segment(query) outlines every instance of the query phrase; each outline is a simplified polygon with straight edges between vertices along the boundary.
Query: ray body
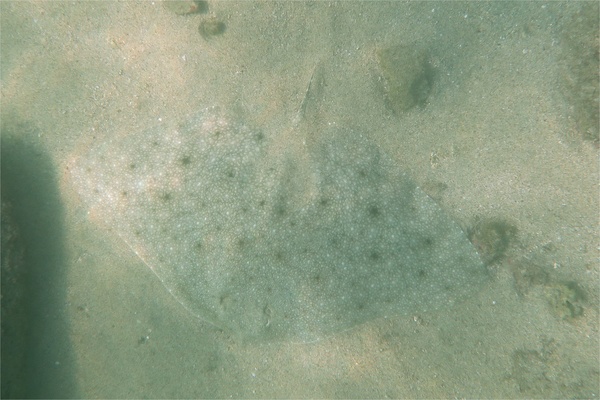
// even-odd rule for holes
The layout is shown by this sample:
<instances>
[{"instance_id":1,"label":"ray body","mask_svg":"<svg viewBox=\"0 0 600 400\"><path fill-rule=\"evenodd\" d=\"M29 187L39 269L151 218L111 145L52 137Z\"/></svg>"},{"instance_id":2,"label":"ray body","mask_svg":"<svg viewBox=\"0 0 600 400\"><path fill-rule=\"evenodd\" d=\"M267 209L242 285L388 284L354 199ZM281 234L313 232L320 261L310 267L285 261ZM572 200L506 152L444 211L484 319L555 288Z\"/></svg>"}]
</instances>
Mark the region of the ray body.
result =
<instances>
[{"instance_id":1,"label":"ray body","mask_svg":"<svg viewBox=\"0 0 600 400\"><path fill-rule=\"evenodd\" d=\"M221 109L211 108L199 113L177 128L157 127L99 144L79 159L72 171L73 182L90 211L116 232L152 270L177 300L194 314L245 339L286 339L310 341L384 315L410 314L449 306L470 295L488 278L484 266L462 230L373 143L360 132L332 127L315 133L313 129L294 129L294 135L270 135L233 118Z\"/></svg>"}]
</instances>

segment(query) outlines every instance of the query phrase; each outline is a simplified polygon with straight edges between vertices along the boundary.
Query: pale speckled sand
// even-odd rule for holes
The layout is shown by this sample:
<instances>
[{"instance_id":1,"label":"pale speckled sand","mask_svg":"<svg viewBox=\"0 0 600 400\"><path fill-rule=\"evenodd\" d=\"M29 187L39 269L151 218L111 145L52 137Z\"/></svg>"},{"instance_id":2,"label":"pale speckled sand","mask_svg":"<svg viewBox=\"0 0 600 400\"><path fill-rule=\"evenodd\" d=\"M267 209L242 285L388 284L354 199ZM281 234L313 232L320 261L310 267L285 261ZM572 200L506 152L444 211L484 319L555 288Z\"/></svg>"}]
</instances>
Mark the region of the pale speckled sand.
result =
<instances>
[{"instance_id":1,"label":"pale speckled sand","mask_svg":"<svg viewBox=\"0 0 600 400\"><path fill-rule=\"evenodd\" d=\"M177 16L157 2L2 2L2 119L37 127L26 139L45 149L56 165L65 215L66 277L63 309L68 335L41 339L48 350L40 359L39 373L67 369L74 384L71 393L47 386L31 392L43 396L45 388L64 397L361 397L393 398L494 397L598 397L598 189L597 146L581 137L560 86L563 28L584 3L557 2L479 3L474 2L346 3L208 2L208 14ZM327 90L323 90L321 102L329 123L349 125L372 136L466 230L481 219L496 218L516 226L519 234L501 261L491 267L494 280L465 303L444 312L380 319L315 343L242 343L190 315L174 300L141 261L105 227L89 218L65 176L69 163L93 143L111 135L142 130L163 121L180 121L211 104L230 107L271 132L286 126L297 111L315 66L320 64ZM398 43L417 43L429 50L438 74L428 105L398 118L387 109L377 82L376 49ZM555 289L574 280L586 293L581 316L565 320L550 304ZM199 22L211 14L227 24L224 34L206 40L198 32ZM71 354L51 352L55 341L65 342ZM518 275L521 269L541 271L544 278Z\"/></svg>"}]
</instances>

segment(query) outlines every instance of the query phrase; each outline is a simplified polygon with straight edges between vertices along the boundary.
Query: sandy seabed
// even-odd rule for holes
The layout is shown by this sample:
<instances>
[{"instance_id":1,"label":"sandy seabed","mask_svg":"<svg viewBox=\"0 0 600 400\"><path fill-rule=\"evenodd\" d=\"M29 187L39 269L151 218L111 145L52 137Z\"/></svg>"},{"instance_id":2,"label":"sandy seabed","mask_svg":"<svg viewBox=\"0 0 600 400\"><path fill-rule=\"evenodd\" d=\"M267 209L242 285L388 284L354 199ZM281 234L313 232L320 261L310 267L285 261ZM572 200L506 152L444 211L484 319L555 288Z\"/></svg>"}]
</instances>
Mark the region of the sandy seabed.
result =
<instances>
[{"instance_id":1,"label":"sandy seabed","mask_svg":"<svg viewBox=\"0 0 600 400\"><path fill-rule=\"evenodd\" d=\"M441 398L456 397L501 398L598 397L598 146L584 131L563 83L568 62L563 39L588 3L362 2L327 3L283 2L207 2L198 14L178 15L160 2L1 2L2 145L17 137L45 153L53 163L63 216L64 259L60 282L45 275L40 288L61 293L54 302L41 305L44 318L35 322L37 342L28 372L42 383L24 393L28 396L85 397L197 397ZM317 94L322 123L350 126L374 139L467 231L486 221L499 221L517 229L506 250L489 267L493 280L464 303L440 312L382 318L314 343L246 343L186 312L131 250L97 219L89 216L68 181L68 166L94 143L166 122L176 124L201 109L216 105L237 111L244 119L268 132L289 129L306 95L307 85L317 65L323 82ZM399 115L387 105L377 64L376 50L401 43L425 48L437 75L426 103ZM59 321L60 329L44 330L47 320ZM224 26L210 30L216 20Z\"/></svg>"}]
</instances>

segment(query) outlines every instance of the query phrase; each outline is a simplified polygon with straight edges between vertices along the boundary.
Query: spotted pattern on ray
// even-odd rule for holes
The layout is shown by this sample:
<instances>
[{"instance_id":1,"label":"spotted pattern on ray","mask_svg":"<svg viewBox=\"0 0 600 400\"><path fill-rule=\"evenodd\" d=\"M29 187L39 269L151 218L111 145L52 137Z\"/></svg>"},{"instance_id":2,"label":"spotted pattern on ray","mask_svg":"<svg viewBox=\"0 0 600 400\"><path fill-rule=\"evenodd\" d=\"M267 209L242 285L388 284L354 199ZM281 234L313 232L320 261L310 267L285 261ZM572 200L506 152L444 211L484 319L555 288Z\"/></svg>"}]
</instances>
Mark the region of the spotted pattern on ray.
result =
<instances>
[{"instance_id":1,"label":"spotted pattern on ray","mask_svg":"<svg viewBox=\"0 0 600 400\"><path fill-rule=\"evenodd\" d=\"M183 306L204 320L246 339L285 339L311 341L381 316L416 313L448 306L471 295L488 277L477 253L460 228L362 132L332 127L312 135L311 142L293 141L284 147L276 134L268 134L217 108L208 108L178 127L170 129L163 125L100 143L78 159L72 171L72 182L89 210L128 244Z\"/></svg>"}]
</instances>

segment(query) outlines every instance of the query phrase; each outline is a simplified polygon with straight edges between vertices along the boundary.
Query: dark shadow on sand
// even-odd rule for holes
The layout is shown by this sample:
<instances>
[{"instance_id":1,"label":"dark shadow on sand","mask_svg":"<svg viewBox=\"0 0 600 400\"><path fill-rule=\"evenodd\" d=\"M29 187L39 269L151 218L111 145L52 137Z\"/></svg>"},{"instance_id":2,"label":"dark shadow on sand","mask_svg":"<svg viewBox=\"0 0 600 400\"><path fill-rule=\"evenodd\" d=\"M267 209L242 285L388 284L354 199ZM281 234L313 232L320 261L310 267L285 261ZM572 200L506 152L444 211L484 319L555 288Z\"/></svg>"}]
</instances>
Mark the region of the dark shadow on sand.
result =
<instances>
[{"instance_id":1,"label":"dark shadow on sand","mask_svg":"<svg viewBox=\"0 0 600 400\"><path fill-rule=\"evenodd\" d=\"M69 327L66 288L67 263L64 252L63 211L58 191L56 170L47 154L36 143L37 129L29 124L3 115L1 129L1 190L3 209L3 233L11 232L12 241L3 244L2 253L2 315L1 392L2 398L68 398L77 396L75 380L75 362L69 337ZM7 261L9 254L21 255ZM5 221L11 221L10 226L6 226Z\"/></svg>"}]
</instances>

